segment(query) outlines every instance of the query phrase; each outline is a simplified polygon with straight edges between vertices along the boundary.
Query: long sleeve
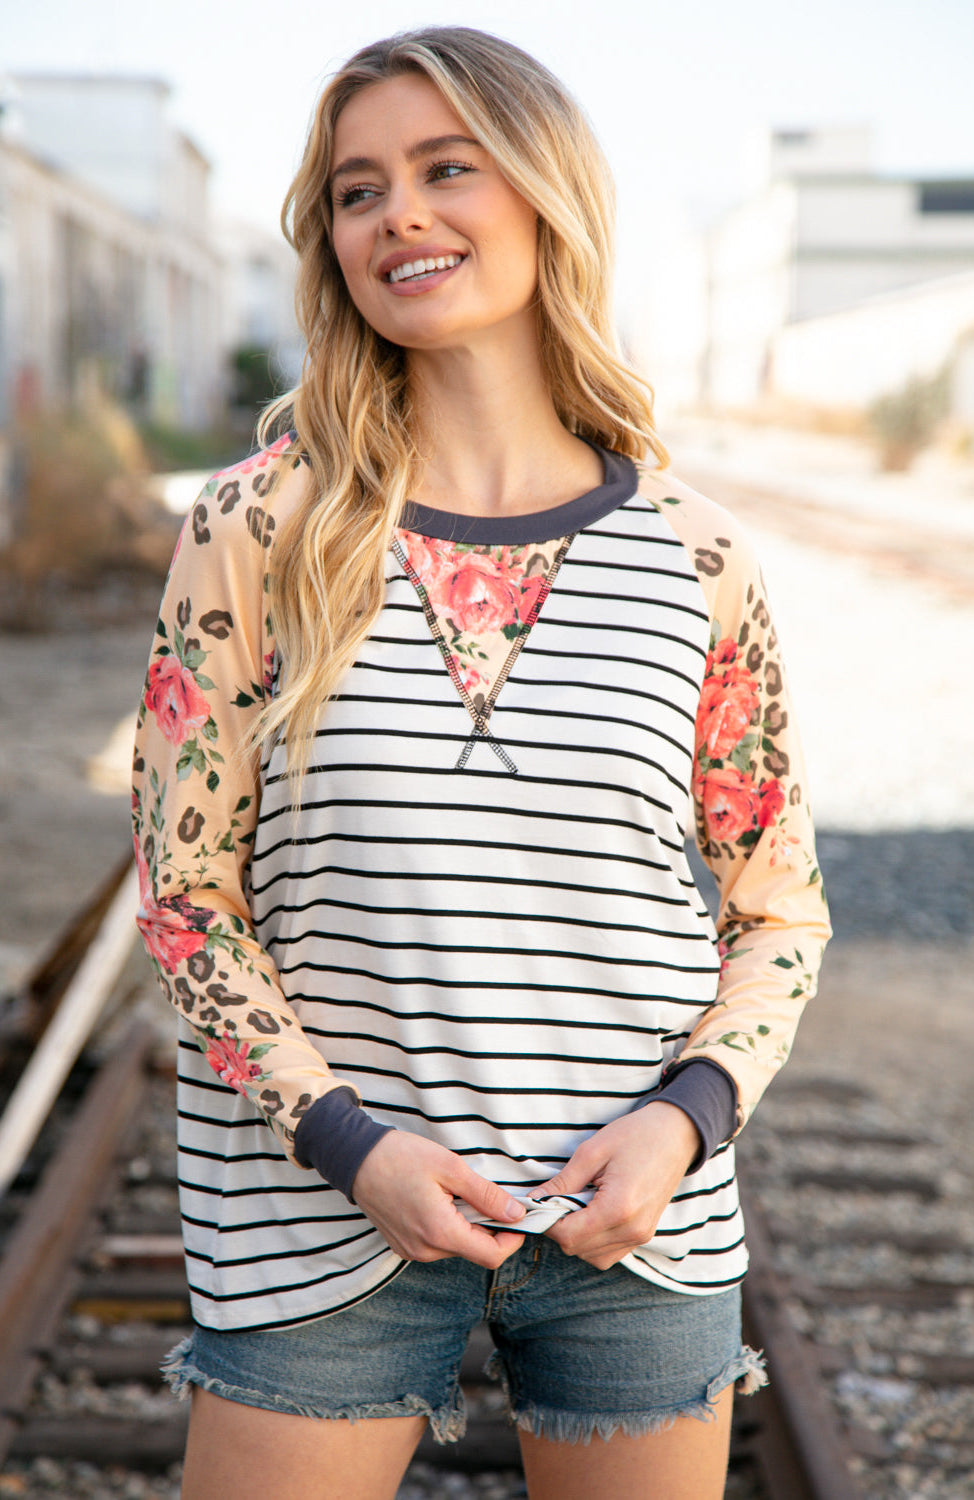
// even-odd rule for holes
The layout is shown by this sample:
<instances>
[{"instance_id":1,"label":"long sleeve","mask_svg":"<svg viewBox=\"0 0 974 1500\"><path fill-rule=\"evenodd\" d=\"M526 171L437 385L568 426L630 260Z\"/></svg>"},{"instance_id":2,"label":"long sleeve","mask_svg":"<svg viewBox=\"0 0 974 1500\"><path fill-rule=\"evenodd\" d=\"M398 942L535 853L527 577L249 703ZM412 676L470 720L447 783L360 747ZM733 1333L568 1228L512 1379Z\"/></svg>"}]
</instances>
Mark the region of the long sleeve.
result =
<instances>
[{"instance_id":1,"label":"long sleeve","mask_svg":"<svg viewBox=\"0 0 974 1500\"><path fill-rule=\"evenodd\" d=\"M246 893L246 874L258 814L259 788L252 756L240 751L268 690L273 646L266 617L265 572L273 533L304 483L300 467L281 445L216 476L205 487L184 526L166 585L138 717L133 784L133 822L141 891L138 926L167 996L192 1027L197 1041L222 1083L244 1094L267 1120L292 1161L295 1125L315 1100L341 1084L303 1032L281 989L273 961L255 940Z\"/></svg>"},{"instance_id":2,"label":"long sleeve","mask_svg":"<svg viewBox=\"0 0 974 1500\"><path fill-rule=\"evenodd\" d=\"M712 629L696 723L692 792L697 845L717 880L719 896L717 927L722 964L716 1000L698 1020L681 1055L681 1062L697 1057L717 1062L736 1081L738 1096L737 1129L743 1126L767 1085L788 1056L804 1003L814 995L822 952L831 932L815 850L804 767L777 639L761 574L750 542L731 516L666 475L655 481L666 498L655 500L691 553L708 603Z\"/></svg>"}]
</instances>

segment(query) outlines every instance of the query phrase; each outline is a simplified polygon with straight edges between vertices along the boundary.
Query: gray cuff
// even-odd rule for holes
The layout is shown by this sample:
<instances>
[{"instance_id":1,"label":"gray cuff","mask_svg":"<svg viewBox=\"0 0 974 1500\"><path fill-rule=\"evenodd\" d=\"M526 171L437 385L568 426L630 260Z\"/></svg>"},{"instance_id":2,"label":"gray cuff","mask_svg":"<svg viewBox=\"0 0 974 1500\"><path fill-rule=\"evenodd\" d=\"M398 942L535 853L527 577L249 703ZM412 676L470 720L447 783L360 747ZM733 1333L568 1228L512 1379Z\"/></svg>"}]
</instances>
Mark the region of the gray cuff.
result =
<instances>
[{"instance_id":1,"label":"gray cuff","mask_svg":"<svg viewBox=\"0 0 974 1500\"><path fill-rule=\"evenodd\" d=\"M354 1204L352 1189L356 1175L364 1159L381 1138L393 1128L378 1123L359 1106L352 1088L344 1086L332 1090L315 1101L298 1123L294 1137L295 1156L300 1165L316 1169L325 1181L340 1191Z\"/></svg>"},{"instance_id":2,"label":"gray cuff","mask_svg":"<svg viewBox=\"0 0 974 1500\"><path fill-rule=\"evenodd\" d=\"M682 1109L696 1126L701 1138L701 1147L688 1169L689 1174L701 1168L719 1145L730 1139L736 1129L738 1100L736 1083L718 1063L704 1057L677 1062L670 1067L658 1087L638 1101L636 1108L661 1099Z\"/></svg>"}]
</instances>

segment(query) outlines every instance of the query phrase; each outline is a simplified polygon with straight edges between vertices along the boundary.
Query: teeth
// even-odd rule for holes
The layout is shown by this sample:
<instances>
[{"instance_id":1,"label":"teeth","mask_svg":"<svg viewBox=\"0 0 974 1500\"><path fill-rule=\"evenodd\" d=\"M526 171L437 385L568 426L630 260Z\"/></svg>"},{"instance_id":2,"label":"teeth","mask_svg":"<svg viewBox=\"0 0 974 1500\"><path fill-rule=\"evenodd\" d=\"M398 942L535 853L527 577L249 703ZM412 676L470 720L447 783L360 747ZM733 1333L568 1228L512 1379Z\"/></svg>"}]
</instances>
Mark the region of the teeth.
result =
<instances>
[{"instance_id":1,"label":"teeth","mask_svg":"<svg viewBox=\"0 0 974 1500\"><path fill-rule=\"evenodd\" d=\"M406 262L395 268L389 274L388 279L392 284L403 280L429 274L435 271L453 267L459 264L462 257L456 254L450 254L445 256L433 257L428 257L411 262Z\"/></svg>"}]
</instances>

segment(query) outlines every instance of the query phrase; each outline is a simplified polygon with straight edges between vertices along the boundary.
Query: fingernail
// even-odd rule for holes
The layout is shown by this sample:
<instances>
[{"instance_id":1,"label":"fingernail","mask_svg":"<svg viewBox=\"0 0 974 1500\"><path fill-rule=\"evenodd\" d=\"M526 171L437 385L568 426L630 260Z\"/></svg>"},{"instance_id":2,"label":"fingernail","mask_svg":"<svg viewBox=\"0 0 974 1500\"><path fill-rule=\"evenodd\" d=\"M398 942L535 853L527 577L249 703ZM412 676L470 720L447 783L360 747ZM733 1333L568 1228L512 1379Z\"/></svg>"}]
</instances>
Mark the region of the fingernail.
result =
<instances>
[{"instance_id":1,"label":"fingernail","mask_svg":"<svg viewBox=\"0 0 974 1500\"><path fill-rule=\"evenodd\" d=\"M505 1217L514 1220L518 1219L526 1214L526 1210L523 1204L513 1199L509 1198L506 1203L505 1208Z\"/></svg>"}]
</instances>

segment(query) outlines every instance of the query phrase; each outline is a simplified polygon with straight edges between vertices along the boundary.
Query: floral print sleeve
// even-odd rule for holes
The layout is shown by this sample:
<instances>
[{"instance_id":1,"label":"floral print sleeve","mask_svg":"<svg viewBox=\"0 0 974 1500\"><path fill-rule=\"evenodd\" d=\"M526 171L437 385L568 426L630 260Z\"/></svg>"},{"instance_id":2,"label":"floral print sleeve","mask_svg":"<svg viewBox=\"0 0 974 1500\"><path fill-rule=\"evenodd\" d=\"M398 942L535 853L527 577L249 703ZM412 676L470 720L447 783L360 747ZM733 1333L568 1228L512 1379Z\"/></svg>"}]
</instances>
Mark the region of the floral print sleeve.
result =
<instances>
[{"instance_id":1,"label":"floral print sleeve","mask_svg":"<svg viewBox=\"0 0 974 1500\"><path fill-rule=\"evenodd\" d=\"M284 441L268 451L214 477L204 488L182 531L165 590L138 717L133 786L133 821L141 894L138 924L151 960L172 1003L192 1026L197 1041L220 1080L250 1099L267 1120L293 1161L293 1129L314 1100L340 1084L302 1031L279 986L273 962L254 937L243 884L259 807L256 775L237 751L264 700L273 650L264 603L267 552L283 511L301 487L301 474Z\"/></svg>"},{"instance_id":2,"label":"floral print sleeve","mask_svg":"<svg viewBox=\"0 0 974 1500\"><path fill-rule=\"evenodd\" d=\"M653 475L644 480L647 496L666 516L692 556L709 608L711 631L696 722L692 791L697 843L719 886L717 929L722 963L717 996L691 1033L681 1058L701 1057L719 1063L737 1083L739 1129L743 1126L771 1078L786 1060L804 1003L814 995L821 956L830 931L821 877L816 860L805 774L777 639L761 574L751 545L732 516L670 477Z\"/></svg>"}]
</instances>

